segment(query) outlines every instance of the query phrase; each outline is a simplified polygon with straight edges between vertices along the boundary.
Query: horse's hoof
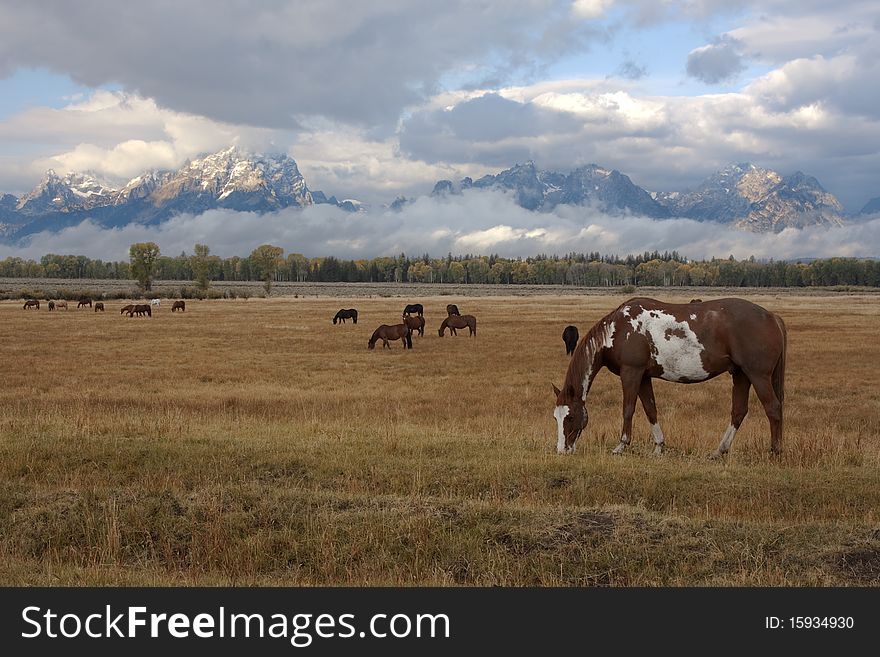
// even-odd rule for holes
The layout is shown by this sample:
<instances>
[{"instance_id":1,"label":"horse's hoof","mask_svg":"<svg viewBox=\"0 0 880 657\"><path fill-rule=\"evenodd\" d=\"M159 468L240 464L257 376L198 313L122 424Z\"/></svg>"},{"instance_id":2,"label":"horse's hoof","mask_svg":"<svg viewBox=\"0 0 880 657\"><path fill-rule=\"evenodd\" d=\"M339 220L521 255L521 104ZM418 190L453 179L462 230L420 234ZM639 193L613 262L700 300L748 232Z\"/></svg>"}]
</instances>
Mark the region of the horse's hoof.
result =
<instances>
[{"instance_id":1,"label":"horse's hoof","mask_svg":"<svg viewBox=\"0 0 880 657\"><path fill-rule=\"evenodd\" d=\"M710 460L720 460L724 458L725 455L726 454L718 450L715 450L715 451L708 455L707 459Z\"/></svg>"},{"instance_id":2,"label":"horse's hoof","mask_svg":"<svg viewBox=\"0 0 880 657\"><path fill-rule=\"evenodd\" d=\"M615 455L622 455L624 452L626 448L626 443L620 443L619 445L612 450L612 454Z\"/></svg>"},{"instance_id":3,"label":"horse's hoof","mask_svg":"<svg viewBox=\"0 0 880 657\"><path fill-rule=\"evenodd\" d=\"M653 451L652 456L657 457L662 457L665 451L665 448L663 444L659 444L657 445L656 445Z\"/></svg>"}]
</instances>

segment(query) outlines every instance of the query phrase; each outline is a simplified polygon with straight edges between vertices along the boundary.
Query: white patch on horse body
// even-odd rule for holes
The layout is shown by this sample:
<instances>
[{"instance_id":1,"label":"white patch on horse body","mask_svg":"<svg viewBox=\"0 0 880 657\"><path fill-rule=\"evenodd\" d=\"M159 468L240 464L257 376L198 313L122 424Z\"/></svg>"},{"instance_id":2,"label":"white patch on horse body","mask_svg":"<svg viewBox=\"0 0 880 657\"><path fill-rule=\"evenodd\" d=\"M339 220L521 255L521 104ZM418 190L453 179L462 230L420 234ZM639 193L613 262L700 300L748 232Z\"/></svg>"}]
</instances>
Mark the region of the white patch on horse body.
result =
<instances>
[{"instance_id":1,"label":"white patch on horse body","mask_svg":"<svg viewBox=\"0 0 880 657\"><path fill-rule=\"evenodd\" d=\"M624 306L622 310L622 315L626 317L630 316L629 315L630 307L629 305L625 306Z\"/></svg>"},{"instance_id":2,"label":"white patch on horse body","mask_svg":"<svg viewBox=\"0 0 880 657\"><path fill-rule=\"evenodd\" d=\"M651 430L654 441L656 445L660 445L664 443L664 436L659 424L660 423L656 423L651 425Z\"/></svg>"},{"instance_id":3,"label":"white patch on horse body","mask_svg":"<svg viewBox=\"0 0 880 657\"><path fill-rule=\"evenodd\" d=\"M664 369L660 378L672 381L701 381L709 378L709 373L704 370L700 356L704 349L694 332L686 321L679 321L673 316L661 310L651 310L643 309L637 317L630 321L634 331L650 337L653 347L652 351L655 362Z\"/></svg>"},{"instance_id":4,"label":"white patch on horse body","mask_svg":"<svg viewBox=\"0 0 880 657\"><path fill-rule=\"evenodd\" d=\"M563 424L565 418L569 412L569 407L566 405L560 405L555 408L554 413L554 417L556 418L558 430L557 453L561 454L566 452L565 443L565 438Z\"/></svg>"},{"instance_id":5,"label":"white patch on horse body","mask_svg":"<svg viewBox=\"0 0 880 657\"><path fill-rule=\"evenodd\" d=\"M697 319L697 315L695 314L691 314L690 317L691 320L695 320Z\"/></svg>"}]
</instances>

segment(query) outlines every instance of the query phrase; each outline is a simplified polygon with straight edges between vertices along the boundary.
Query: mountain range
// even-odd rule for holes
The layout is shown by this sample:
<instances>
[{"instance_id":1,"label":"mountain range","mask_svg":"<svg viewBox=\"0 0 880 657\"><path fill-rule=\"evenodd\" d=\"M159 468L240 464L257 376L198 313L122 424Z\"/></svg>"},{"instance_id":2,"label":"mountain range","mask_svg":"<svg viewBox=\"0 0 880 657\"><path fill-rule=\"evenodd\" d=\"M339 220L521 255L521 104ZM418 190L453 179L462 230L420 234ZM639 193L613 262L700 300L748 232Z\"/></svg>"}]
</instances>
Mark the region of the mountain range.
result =
<instances>
[{"instance_id":1,"label":"mountain range","mask_svg":"<svg viewBox=\"0 0 880 657\"><path fill-rule=\"evenodd\" d=\"M62 176L50 169L34 189L20 197L9 194L0 195L0 240L11 242L41 231L56 231L88 219L103 227L118 227L131 223L158 224L180 213L196 214L216 208L263 213L290 207L330 204L352 212L365 207L354 199L342 200L309 189L293 158L288 156L252 154L233 147L187 162L177 170L148 171L122 185L113 185L90 173L68 173ZM747 163L730 165L707 178L692 190L650 192L636 185L626 174L591 163L566 173L538 169L532 161L474 180L467 177L456 183L446 180L437 181L430 196L437 198L464 193L471 189L499 189L511 194L516 203L529 211L546 212L560 205L588 206L610 214L627 213L661 219L680 217L730 224L745 230L767 232L812 225L842 225L846 220L842 205L812 177L799 172L787 176ZM411 201L400 196L387 206L393 211L402 209ZM880 211L880 197L863 207L862 214Z\"/></svg>"},{"instance_id":2,"label":"mountain range","mask_svg":"<svg viewBox=\"0 0 880 657\"><path fill-rule=\"evenodd\" d=\"M286 155L254 155L233 147L187 162L175 171L150 171L134 178L122 186L115 186L90 173L68 173L62 176L50 169L34 189L18 198L10 194L0 195L0 237L13 240L44 230L55 231L79 223L87 218L104 227L118 227L131 223L158 224L180 213L196 214L217 208L264 213L286 208L328 203L350 211L359 209L360 203L353 200L338 201L334 196L328 197L322 192L309 190L294 160Z\"/></svg>"},{"instance_id":3,"label":"mountain range","mask_svg":"<svg viewBox=\"0 0 880 657\"><path fill-rule=\"evenodd\" d=\"M694 189L670 192L649 192L633 183L625 174L593 164L578 168L567 174L537 169L532 161L477 180L466 178L455 184L448 180L439 181L432 192L434 197L460 193L471 188L489 188L508 190L520 206L534 211L548 211L561 204L588 205L607 213L623 212L656 218L684 217L697 220L733 224L738 228L759 232L775 232L787 227L803 227L816 224L842 225L845 220L843 208L839 201L822 187L816 179L800 172L787 176L747 163L731 165L712 175Z\"/></svg>"}]
</instances>

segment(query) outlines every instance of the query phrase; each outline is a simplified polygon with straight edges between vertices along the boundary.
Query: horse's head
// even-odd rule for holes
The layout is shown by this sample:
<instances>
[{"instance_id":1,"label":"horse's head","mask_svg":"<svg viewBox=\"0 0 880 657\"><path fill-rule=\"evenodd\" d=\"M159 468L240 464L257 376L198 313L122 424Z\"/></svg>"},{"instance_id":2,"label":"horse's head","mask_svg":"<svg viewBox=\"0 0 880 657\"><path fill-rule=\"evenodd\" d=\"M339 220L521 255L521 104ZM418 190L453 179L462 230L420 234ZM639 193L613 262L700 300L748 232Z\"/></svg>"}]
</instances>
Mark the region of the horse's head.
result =
<instances>
[{"instance_id":1,"label":"horse's head","mask_svg":"<svg viewBox=\"0 0 880 657\"><path fill-rule=\"evenodd\" d=\"M576 393L572 386L568 385L561 391L553 384L553 389L556 399L556 407L554 413L557 424L557 454L574 453L576 441L588 424L588 415L585 403Z\"/></svg>"},{"instance_id":2,"label":"horse's head","mask_svg":"<svg viewBox=\"0 0 880 657\"><path fill-rule=\"evenodd\" d=\"M371 340L369 340L368 343L368 349L373 350L375 346L375 342Z\"/></svg>"},{"instance_id":3,"label":"horse's head","mask_svg":"<svg viewBox=\"0 0 880 657\"><path fill-rule=\"evenodd\" d=\"M337 323L337 317L339 316L335 316L332 321L332 322L335 326Z\"/></svg>"}]
</instances>

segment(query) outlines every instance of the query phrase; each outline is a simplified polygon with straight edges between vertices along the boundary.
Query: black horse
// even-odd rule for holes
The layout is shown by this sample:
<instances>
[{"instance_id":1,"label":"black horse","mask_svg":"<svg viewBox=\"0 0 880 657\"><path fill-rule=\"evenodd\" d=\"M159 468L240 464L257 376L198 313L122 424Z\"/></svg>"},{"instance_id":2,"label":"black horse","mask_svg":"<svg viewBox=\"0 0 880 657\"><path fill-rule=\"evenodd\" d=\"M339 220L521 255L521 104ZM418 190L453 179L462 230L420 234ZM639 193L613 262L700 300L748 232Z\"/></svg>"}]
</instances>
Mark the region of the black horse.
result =
<instances>
[{"instance_id":1,"label":"black horse","mask_svg":"<svg viewBox=\"0 0 880 657\"><path fill-rule=\"evenodd\" d=\"M417 314L420 318L423 316L423 304L409 304L404 308L403 315L405 316L413 314Z\"/></svg>"},{"instance_id":2,"label":"black horse","mask_svg":"<svg viewBox=\"0 0 880 657\"><path fill-rule=\"evenodd\" d=\"M461 315L457 306L458 305L452 304L448 304L446 308L448 316L456 315L459 316Z\"/></svg>"},{"instance_id":3,"label":"black horse","mask_svg":"<svg viewBox=\"0 0 880 657\"><path fill-rule=\"evenodd\" d=\"M342 309L338 311L333 319L334 326L339 320L344 324L346 319L352 319L353 323L357 324L358 313L356 309Z\"/></svg>"},{"instance_id":4,"label":"black horse","mask_svg":"<svg viewBox=\"0 0 880 657\"><path fill-rule=\"evenodd\" d=\"M564 330L562 336L564 342L566 346L566 355L572 355L579 340L579 335L577 327L573 325L569 325Z\"/></svg>"}]
</instances>

